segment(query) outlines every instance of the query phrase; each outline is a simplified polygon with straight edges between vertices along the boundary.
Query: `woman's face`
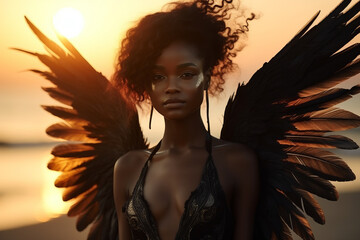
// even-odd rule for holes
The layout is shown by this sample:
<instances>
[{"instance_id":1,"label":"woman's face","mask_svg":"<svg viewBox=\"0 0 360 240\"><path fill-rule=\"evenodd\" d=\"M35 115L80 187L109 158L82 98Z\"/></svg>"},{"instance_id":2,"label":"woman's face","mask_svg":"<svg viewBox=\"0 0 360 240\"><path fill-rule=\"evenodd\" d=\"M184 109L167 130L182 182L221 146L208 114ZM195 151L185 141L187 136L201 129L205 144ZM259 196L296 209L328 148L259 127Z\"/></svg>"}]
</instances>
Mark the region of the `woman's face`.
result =
<instances>
[{"instance_id":1,"label":"woman's face","mask_svg":"<svg viewBox=\"0 0 360 240\"><path fill-rule=\"evenodd\" d=\"M191 45L181 42L174 42L164 49L156 62L151 76L152 80L151 88L148 92L155 109L167 119L182 119L199 110L202 102L206 82L205 78L207 78L203 71L203 62L198 55L197 49Z\"/></svg>"}]
</instances>

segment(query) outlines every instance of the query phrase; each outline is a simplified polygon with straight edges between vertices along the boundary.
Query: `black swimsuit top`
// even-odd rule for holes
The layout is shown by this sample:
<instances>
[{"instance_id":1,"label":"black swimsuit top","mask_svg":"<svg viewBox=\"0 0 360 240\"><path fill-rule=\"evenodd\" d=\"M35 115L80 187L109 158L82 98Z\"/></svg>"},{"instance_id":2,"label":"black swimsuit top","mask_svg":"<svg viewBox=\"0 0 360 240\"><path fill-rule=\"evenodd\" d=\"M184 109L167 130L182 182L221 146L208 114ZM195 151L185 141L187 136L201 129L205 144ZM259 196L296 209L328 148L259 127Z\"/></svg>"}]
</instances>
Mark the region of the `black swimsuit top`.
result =
<instances>
[{"instance_id":1,"label":"black swimsuit top","mask_svg":"<svg viewBox=\"0 0 360 240\"><path fill-rule=\"evenodd\" d=\"M184 212L181 218L175 240L208 240L213 239L222 240L233 239L233 233L234 229L233 220L226 201L225 194L220 184L211 153L211 141L208 136L206 143L206 148L209 154L207 160L203 169L200 183L196 189L192 192L185 204ZM153 150L145 164L131 196L124 206L122 211L126 214L130 227L131 234L133 240L160 240L157 227L156 221L150 210L149 206L144 197L144 181L152 158L160 147L161 141Z\"/></svg>"}]
</instances>

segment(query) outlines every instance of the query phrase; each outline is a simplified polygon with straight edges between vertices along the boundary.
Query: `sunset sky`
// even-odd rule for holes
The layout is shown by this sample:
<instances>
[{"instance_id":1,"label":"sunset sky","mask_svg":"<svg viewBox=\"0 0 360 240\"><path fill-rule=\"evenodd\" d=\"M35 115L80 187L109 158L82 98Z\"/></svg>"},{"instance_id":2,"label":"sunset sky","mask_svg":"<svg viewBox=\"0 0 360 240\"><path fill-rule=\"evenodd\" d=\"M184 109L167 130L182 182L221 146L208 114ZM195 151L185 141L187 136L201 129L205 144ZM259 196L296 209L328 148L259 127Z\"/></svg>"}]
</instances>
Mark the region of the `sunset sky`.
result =
<instances>
[{"instance_id":1,"label":"sunset sky","mask_svg":"<svg viewBox=\"0 0 360 240\"><path fill-rule=\"evenodd\" d=\"M44 111L40 106L56 104L40 87L51 85L45 80L27 69L47 69L33 56L8 49L14 47L42 53L46 52L41 43L31 31L24 20L25 15L45 34L52 39L56 39L53 23L53 17L61 8L70 7L80 11L84 19L84 28L80 34L70 40L79 51L92 66L108 78L113 74L115 59L119 44L125 33L140 17L159 10L168 0L8 0L0 0L0 142L17 143L39 143L55 141L45 134L45 129L50 125L61 120ZM250 22L250 29L245 47L238 55L235 61L240 68L228 76L224 92L210 100L210 118L212 134L218 137L221 129L224 109L229 96L235 91L238 83L247 82L257 69L272 58L308 21L317 11L322 10L315 24L325 17L341 0L242 0L242 6L246 8L248 13L254 12L259 18ZM49 206L63 211L63 206L57 203L61 200L59 191L52 186L57 174L46 169L46 163L50 157L50 145L43 144L38 147L26 146L0 148L0 194L2 198L0 209L3 214L3 219L0 213L0 230L12 227L48 220L50 215L41 215ZM159 114L154 113L152 129L148 130L149 108L144 108L140 115L144 133L152 145L158 142L163 132L163 120ZM359 149L346 155L344 151L339 151L345 158L358 177L360 176ZM339 106L360 115L360 94ZM349 183L337 183L336 186L342 191L360 191L360 180ZM360 83L360 74L340 86L349 87ZM357 131L347 132L360 145L360 127ZM350 43L360 42L359 36ZM36 210L36 219L33 217Z\"/></svg>"},{"instance_id":2,"label":"sunset sky","mask_svg":"<svg viewBox=\"0 0 360 240\"><path fill-rule=\"evenodd\" d=\"M84 18L84 28L78 37L71 39L74 45L93 66L109 78L113 72L114 61L117 49L124 33L140 16L160 9L162 5L169 1L159 0L134 0L130 1L118 0L53 0L49 1L41 0L16 0L10 1L0 0L0 28L1 32L0 51L0 141L15 142L34 142L51 140L43 133L46 127L58 120L41 109L39 104L50 104L54 103L39 87L50 85L34 73L23 71L32 68L45 69L35 58L9 49L9 47L17 47L33 51L44 52L44 48L27 26L24 20L24 14L47 35L51 38L56 38L52 22L53 17L58 10L64 7L72 7L81 12ZM226 91L211 101L211 122L214 135L219 135L222 119L223 110L228 97L235 89L236 84L248 80L254 72L279 51L282 46L319 10L323 11L318 19L323 18L330 10L338 4L339 0L307 0L299 1L277 0L245 0L241 3L261 18L251 22L247 46L239 55L236 61L239 66L239 70L228 77L228 81L225 87ZM153 142L161 137L162 124L155 125L151 132L144 126L145 134ZM347 103L344 107L360 115L360 97L358 96ZM149 113L143 112L144 118L142 125L146 126ZM349 85L359 81L359 76L349 81ZM158 122L162 123L160 116L155 115L154 123Z\"/></svg>"}]
</instances>

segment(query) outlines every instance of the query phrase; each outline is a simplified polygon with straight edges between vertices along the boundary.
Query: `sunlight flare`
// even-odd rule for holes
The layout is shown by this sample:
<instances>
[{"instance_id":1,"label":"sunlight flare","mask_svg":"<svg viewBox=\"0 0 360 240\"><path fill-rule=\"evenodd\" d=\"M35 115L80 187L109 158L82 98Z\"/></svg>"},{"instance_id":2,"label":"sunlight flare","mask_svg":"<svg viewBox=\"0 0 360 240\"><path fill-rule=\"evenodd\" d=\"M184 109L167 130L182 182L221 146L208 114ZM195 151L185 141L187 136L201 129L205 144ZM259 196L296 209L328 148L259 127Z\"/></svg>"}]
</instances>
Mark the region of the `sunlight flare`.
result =
<instances>
[{"instance_id":1,"label":"sunlight flare","mask_svg":"<svg viewBox=\"0 0 360 240\"><path fill-rule=\"evenodd\" d=\"M58 217L60 215L66 213L72 202L64 202L62 199L62 195L63 189L56 188L53 183L60 174L59 172L51 171L47 168L43 167L43 179L42 200L43 212L37 217L39 221L45 222L52 218ZM49 160L49 156L45 156L47 157L43 159L43 166L46 166Z\"/></svg>"},{"instance_id":2,"label":"sunlight flare","mask_svg":"<svg viewBox=\"0 0 360 240\"><path fill-rule=\"evenodd\" d=\"M73 8L68 7L60 9L53 18L53 23L55 27L56 30L62 35L68 38L72 38L78 36L79 34L82 30L84 26L84 20L82 15L81 12Z\"/></svg>"}]
</instances>

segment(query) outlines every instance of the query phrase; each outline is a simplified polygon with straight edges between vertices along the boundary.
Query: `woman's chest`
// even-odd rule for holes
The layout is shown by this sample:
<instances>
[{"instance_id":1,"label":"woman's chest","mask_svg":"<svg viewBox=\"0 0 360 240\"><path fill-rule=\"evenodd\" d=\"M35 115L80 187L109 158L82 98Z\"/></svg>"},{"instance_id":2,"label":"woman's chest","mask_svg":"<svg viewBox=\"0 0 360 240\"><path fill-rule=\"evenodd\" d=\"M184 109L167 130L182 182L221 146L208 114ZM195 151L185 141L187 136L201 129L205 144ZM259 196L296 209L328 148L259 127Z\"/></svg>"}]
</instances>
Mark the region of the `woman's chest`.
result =
<instances>
[{"instance_id":1,"label":"woman's chest","mask_svg":"<svg viewBox=\"0 0 360 240\"><path fill-rule=\"evenodd\" d=\"M129 223L138 223L132 225L134 230L149 234L155 239L154 236L159 236L163 239L184 239L181 237L192 235L191 239L202 239L207 236L222 236L224 228L232 228L232 219L230 211L228 197L231 193L231 182L226 178L221 178L227 174L221 173L221 177L218 176L217 169L212 157L207 154L198 156L193 154L184 159L169 159L155 158L147 162L144 167L133 193L126 210L129 219ZM225 182L220 182L220 178L225 180ZM223 170L222 165L219 169Z\"/></svg>"},{"instance_id":2,"label":"woman's chest","mask_svg":"<svg viewBox=\"0 0 360 240\"><path fill-rule=\"evenodd\" d=\"M164 217L176 220L180 219L184 212L186 200L188 201L193 191L198 191L200 187L203 194L197 194L201 198L207 198L211 203L211 193L222 191L225 193L225 198L229 207L233 193L231 192L233 188L231 180L227 175L225 166L217 159L212 163L212 167L209 167L206 154L197 156L193 154L187 158L171 159L163 159L160 161L152 161L147 172L144 183L144 197L148 203L155 218L159 219Z\"/></svg>"}]
</instances>

